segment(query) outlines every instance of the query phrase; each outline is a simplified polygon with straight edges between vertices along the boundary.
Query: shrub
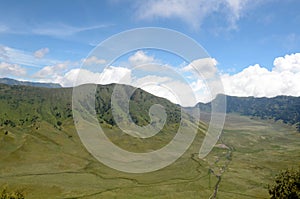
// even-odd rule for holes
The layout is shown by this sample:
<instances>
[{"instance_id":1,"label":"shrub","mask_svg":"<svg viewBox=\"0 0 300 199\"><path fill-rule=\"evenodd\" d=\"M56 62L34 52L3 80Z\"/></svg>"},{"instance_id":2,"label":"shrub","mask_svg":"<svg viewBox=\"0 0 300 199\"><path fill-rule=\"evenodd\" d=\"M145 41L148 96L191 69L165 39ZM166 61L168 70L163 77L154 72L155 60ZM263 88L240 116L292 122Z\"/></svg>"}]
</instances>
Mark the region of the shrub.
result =
<instances>
[{"instance_id":1,"label":"shrub","mask_svg":"<svg viewBox=\"0 0 300 199\"><path fill-rule=\"evenodd\" d=\"M62 125L62 122L61 121L57 121L57 125L60 126Z\"/></svg>"},{"instance_id":2,"label":"shrub","mask_svg":"<svg viewBox=\"0 0 300 199\"><path fill-rule=\"evenodd\" d=\"M271 197L269 198L274 199L300 199L300 168L299 166L298 170L290 169L292 170L287 169L278 174L275 178L275 184L271 186L269 186L269 193Z\"/></svg>"},{"instance_id":3,"label":"shrub","mask_svg":"<svg viewBox=\"0 0 300 199\"><path fill-rule=\"evenodd\" d=\"M6 188L4 188L0 193L0 199L25 199L25 198L24 194L20 191L17 190L17 191L8 192Z\"/></svg>"}]
</instances>

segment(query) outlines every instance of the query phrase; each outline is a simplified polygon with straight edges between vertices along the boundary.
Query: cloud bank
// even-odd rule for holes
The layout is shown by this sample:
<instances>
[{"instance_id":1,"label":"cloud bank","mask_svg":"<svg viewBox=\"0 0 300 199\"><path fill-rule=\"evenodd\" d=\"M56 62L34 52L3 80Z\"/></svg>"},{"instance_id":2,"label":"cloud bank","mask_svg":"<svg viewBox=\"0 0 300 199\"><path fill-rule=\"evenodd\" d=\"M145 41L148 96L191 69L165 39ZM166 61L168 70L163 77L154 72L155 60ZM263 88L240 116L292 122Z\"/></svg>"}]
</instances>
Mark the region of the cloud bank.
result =
<instances>
[{"instance_id":1,"label":"cloud bank","mask_svg":"<svg viewBox=\"0 0 300 199\"><path fill-rule=\"evenodd\" d=\"M83 61L88 66L97 66L106 64L105 60L94 56L74 62L67 61L45 66L30 76L36 81L58 83L65 87L88 83L106 84L113 83L118 83L127 84L140 87L149 92L155 95L166 98L175 103L191 106L189 98L192 94L196 97L196 101L207 102L214 98L207 86L207 81L217 73L217 60L213 58L207 58L196 60L187 65L174 67L163 65L161 61L156 59L153 55L149 55L145 52L140 50L129 57L127 65L132 67L110 66L106 67L103 71L97 72L78 68ZM300 96L300 53L296 53L274 58L273 67L269 70L257 64L248 67L239 73L231 74L219 74L224 87L224 93L228 95L237 96L272 97L280 95ZM20 78L29 77L28 70L18 63L12 63L10 59L0 62L0 76ZM9 48L3 48L2 56L1 60L6 60L6 51L13 51ZM197 74L202 73L202 77L197 75L192 78L188 75L195 73ZM168 73L168 67L173 69L174 74ZM178 94L187 96L180 99ZM176 76L176 72L181 78L171 78ZM142 77L136 74L144 74ZM81 74L78 79L79 71ZM186 82L188 83L189 87L187 87Z\"/></svg>"},{"instance_id":2,"label":"cloud bank","mask_svg":"<svg viewBox=\"0 0 300 199\"><path fill-rule=\"evenodd\" d=\"M262 67L258 64L253 65L255 66L250 66L239 73L233 75L223 74L222 79L225 91L226 94L236 96L244 96L267 97L272 97L280 95L300 96L300 53L295 53L297 54L286 55L283 57L279 57L274 60L273 67L271 71L267 70L268 69Z\"/></svg>"},{"instance_id":3,"label":"cloud bank","mask_svg":"<svg viewBox=\"0 0 300 199\"><path fill-rule=\"evenodd\" d=\"M26 69L20 66L20 65L8 63L6 62L0 62L0 77L13 76L18 77L22 77L26 75Z\"/></svg>"},{"instance_id":4,"label":"cloud bank","mask_svg":"<svg viewBox=\"0 0 300 199\"><path fill-rule=\"evenodd\" d=\"M84 69L80 70L79 68L71 69L64 73L62 70L66 70L67 64L59 64L52 66L48 66L39 71L36 75L42 81L44 76L49 81L55 82L67 87L75 85L87 83L96 83L100 84L119 83L128 84L141 87L145 90L155 95L166 98L175 103L180 103L187 106L192 106L191 102L188 97L180 99L178 93L188 96L194 95L197 101L208 102L214 98L207 86L206 80L214 75L217 71L217 60L213 58L207 58L196 60L177 71L186 79L186 72L201 72L203 76L189 80L190 89L183 82L178 79L172 79L158 72L157 75L147 75L143 77L135 77L131 69L118 66L110 66L100 73L92 72ZM300 53L297 53L275 58L272 70L269 70L257 64L247 67L242 71L233 75L227 74L219 74L224 87L224 93L228 95L237 96L272 97L280 95L300 96ZM128 62L134 67L141 63L150 70L152 66L149 62L156 62L155 58L146 54L142 51L137 51L135 54L129 57ZM93 63L105 63L104 60L93 58L89 58L88 64ZM77 79L79 71L83 74ZM158 66L153 66L156 71ZM181 92L175 92L176 89Z\"/></svg>"}]
</instances>

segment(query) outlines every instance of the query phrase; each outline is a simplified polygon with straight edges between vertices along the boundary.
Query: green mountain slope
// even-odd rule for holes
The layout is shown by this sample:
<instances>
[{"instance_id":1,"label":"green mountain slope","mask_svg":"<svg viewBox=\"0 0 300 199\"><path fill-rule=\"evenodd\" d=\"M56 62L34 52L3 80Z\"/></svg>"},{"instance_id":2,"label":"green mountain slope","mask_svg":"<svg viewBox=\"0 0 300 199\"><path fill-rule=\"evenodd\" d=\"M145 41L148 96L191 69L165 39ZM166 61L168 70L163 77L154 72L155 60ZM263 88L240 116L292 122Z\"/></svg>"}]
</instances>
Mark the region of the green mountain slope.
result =
<instances>
[{"instance_id":1,"label":"green mountain slope","mask_svg":"<svg viewBox=\"0 0 300 199\"><path fill-rule=\"evenodd\" d=\"M24 86L11 86L3 84L0 84L0 105L1 109L0 118L0 126L16 126L37 125L40 121L45 121L57 127L61 126L62 123L69 118L72 118L72 88L48 89L50 88L35 88ZM154 96L140 89L136 89L131 97L130 106L130 114L136 124L143 125L149 123L150 118L148 114L149 108L154 104L160 104L165 107L166 112L168 116L167 123L174 124L180 122L180 107L171 103L168 100ZM100 121L113 126L115 125L111 110L111 102L110 95L111 97L115 84L98 86L96 93L96 97L95 106L98 118ZM133 87L128 86L124 86L124 88L133 89Z\"/></svg>"},{"instance_id":2,"label":"green mountain slope","mask_svg":"<svg viewBox=\"0 0 300 199\"><path fill-rule=\"evenodd\" d=\"M300 133L300 97L284 96L279 96L271 98L240 97L226 96L227 104L227 113L238 113L242 115L249 116L258 117L262 119L273 119L276 121L280 120L287 124L295 125ZM205 104L201 103L197 103L197 107L204 111L209 111L211 104L209 103Z\"/></svg>"}]
</instances>

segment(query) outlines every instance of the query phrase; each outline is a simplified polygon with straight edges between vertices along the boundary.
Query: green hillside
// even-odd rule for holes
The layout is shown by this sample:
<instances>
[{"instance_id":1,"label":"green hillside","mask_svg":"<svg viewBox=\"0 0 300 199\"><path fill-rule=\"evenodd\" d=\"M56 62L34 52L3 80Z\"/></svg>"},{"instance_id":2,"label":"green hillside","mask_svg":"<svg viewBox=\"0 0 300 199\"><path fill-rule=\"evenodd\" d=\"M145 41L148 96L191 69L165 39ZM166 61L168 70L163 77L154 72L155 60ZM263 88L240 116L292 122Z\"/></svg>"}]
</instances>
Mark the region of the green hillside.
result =
<instances>
[{"instance_id":1,"label":"green hillside","mask_svg":"<svg viewBox=\"0 0 300 199\"><path fill-rule=\"evenodd\" d=\"M247 116L257 117L261 119L272 119L276 121L281 121L287 124L295 125L300 133L300 97L284 96L279 96L271 98L261 97L263 98L247 97L242 97L226 96L227 104L227 113L236 113ZM205 111L209 111L211 104L209 103L205 104L201 103L196 104L201 110Z\"/></svg>"},{"instance_id":2,"label":"green hillside","mask_svg":"<svg viewBox=\"0 0 300 199\"><path fill-rule=\"evenodd\" d=\"M0 105L1 109L0 118L0 126L9 126L13 127L17 126L38 125L38 122L45 121L59 128L63 122L69 118L72 118L72 88L48 89L50 88L36 88L24 86L11 86L4 84L0 84ZM149 108L154 104L160 104L165 107L168 117L166 122L174 124L180 122L180 107L169 102L168 100L154 96L140 89L136 89L131 97L130 106L130 114L136 124L141 125L148 124L150 119L148 112ZM110 97L112 94L114 87L113 83L110 85L98 86L96 93L96 99L95 103L96 111L100 121L113 126L115 125L112 115L111 108L111 101ZM133 89L133 87L127 86L123 87L127 89Z\"/></svg>"},{"instance_id":3,"label":"green hillside","mask_svg":"<svg viewBox=\"0 0 300 199\"><path fill-rule=\"evenodd\" d=\"M158 171L141 174L130 174L114 170L97 161L83 146L77 134L74 124L72 110L72 88L60 88L56 89L21 86L11 86L0 84L0 189L6 186L8 190L21 190L27 198L157 198L208 198L216 193L218 198L268 198L268 184L272 182L275 175L282 169L299 165L299 156L300 139L299 134L291 126L262 120L255 120L248 117L231 114L227 116L225 127L220 140L209 155L204 159L199 159L198 154L207 128L207 124L200 122L198 132L194 141L189 149L175 163ZM179 125L180 115L180 107L164 99L156 97L138 88L131 97L130 106L130 114L136 124L144 125L149 123L149 107L154 104L160 104L164 106L168 116L166 124L160 133L150 138L144 139L131 137L123 132L116 126L112 115L110 103L111 94L115 85L111 84L97 87L95 106L99 123L111 141L120 147L129 151L142 152L158 149L169 143L176 133ZM203 114L204 119L209 118L209 114ZM124 86L125 90L133 87Z\"/></svg>"},{"instance_id":4,"label":"green hillside","mask_svg":"<svg viewBox=\"0 0 300 199\"><path fill-rule=\"evenodd\" d=\"M20 126L29 126L29 125L38 127L40 122L45 121L54 126L57 127L59 126L60 122L72 117L71 97L72 89L64 88L58 89L40 88L36 88L24 86L11 86L3 84L0 84L0 104L1 108L0 119L0 126L8 126L13 127Z\"/></svg>"}]
</instances>

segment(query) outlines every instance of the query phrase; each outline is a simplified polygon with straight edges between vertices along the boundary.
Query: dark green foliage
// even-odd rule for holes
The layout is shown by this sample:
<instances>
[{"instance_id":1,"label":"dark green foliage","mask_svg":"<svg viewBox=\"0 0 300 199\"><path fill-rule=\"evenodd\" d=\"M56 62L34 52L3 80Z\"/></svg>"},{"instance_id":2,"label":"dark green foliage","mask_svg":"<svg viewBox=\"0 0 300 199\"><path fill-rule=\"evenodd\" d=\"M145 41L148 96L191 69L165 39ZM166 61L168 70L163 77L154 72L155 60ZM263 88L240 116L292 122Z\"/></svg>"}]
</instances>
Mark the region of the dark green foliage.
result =
<instances>
[{"instance_id":1,"label":"dark green foliage","mask_svg":"<svg viewBox=\"0 0 300 199\"><path fill-rule=\"evenodd\" d=\"M14 127L17 125L12 121L7 119L5 120L4 120L3 124L6 126Z\"/></svg>"},{"instance_id":2,"label":"dark green foliage","mask_svg":"<svg viewBox=\"0 0 300 199\"><path fill-rule=\"evenodd\" d=\"M0 105L1 109L0 116L0 126L14 127L19 126L33 126L38 127L41 121L45 121L60 129L65 122L64 121L73 116L72 109L72 88L44 88L24 86L11 86L3 84L0 84ZM140 89L136 89L131 96L129 104L129 113L132 119L136 124L141 126L149 124L150 121L149 112L150 107L155 104L160 104L165 107L167 114L167 123L176 123L180 121L180 107L171 103L165 99L157 97ZM115 86L115 84L111 84L109 85L99 85L96 92L95 108L100 123L105 123L113 126L117 125L112 115L111 106L111 96ZM124 89L130 90L135 89L134 87L124 85ZM84 106L85 101L83 101Z\"/></svg>"},{"instance_id":3,"label":"dark green foliage","mask_svg":"<svg viewBox=\"0 0 300 199\"><path fill-rule=\"evenodd\" d=\"M1 192L0 195L0 199L25 199L25 198L24 194L20 191L19 190L10 192L6 190L8 189L4 188Z\"/></svg>"},{"instance_id":4,"label":"dark green foliage","mask_svg":"<svg viewBox=\"0 0 300 199\"><path fill-rule=\"evenodd\" d=\"M147 92L137 88L130 97L129 108L129 113L133 122L141 126L146 125L150 123L149 110L153 104L159 104L164 107L167 114L167 123L176 123L180 121L180 116L181 114L179 106L173 104L167 100L153 95ZM99 122L102 124L103 120L107 123L111 125L116 125L115 121L112 115L111 106L111 97L115 84L108 85L98 86L96 93L96 100L95 104L96 112L99 117ZM131 86L119 85L125 89L129 90L136 89Z\"/></svg>"},{"instance_id":5,"label":"dark green foliage","mask_svg":"<svg viewBox=\"0 0 300 199\"><path fill-rule=\"evenodd\" d=\"M299 166L298 170L291 169L291 170L288 169L283 171L276 176L275 180L275 184L271 186L269 186L269 193L271 197L269 198L274 199L299 199L300 197L300 168Z\"/></svg>"},{"instance_id":6,"label":"dark green foliage","mask_svg":"<svg viewBox=\"0 0 300 199\"><path fill-rule=\"evenodd\" d=\"M226 96L227 106L227 113L237 113L248 116L257 117L263 119L273 119L276 121L280 120L284 123L294 125L298 124L297 128L300 133L300 97L283 96L279 96L271 98L240 97ZM198 103L198 107L203 111L210 111L210 103L205 104L201 103Z\"/></svg>"},{"instance_id":7,"label":"dark green foliage","mask_svg":"<svg viewBox=\"0 0 300 199\"><path fill-rule=\"evenodd\" d=\"M54 89L33 87L25 86L12 86L0 84L0 105L1 109L0 118L0 126L14 127L19 126L37 126L41 121L45 121L51 124L56 125L59 120L61 122L70 117L71 111L71 99L72 89Z\"/></svg>"}]
</instances>

